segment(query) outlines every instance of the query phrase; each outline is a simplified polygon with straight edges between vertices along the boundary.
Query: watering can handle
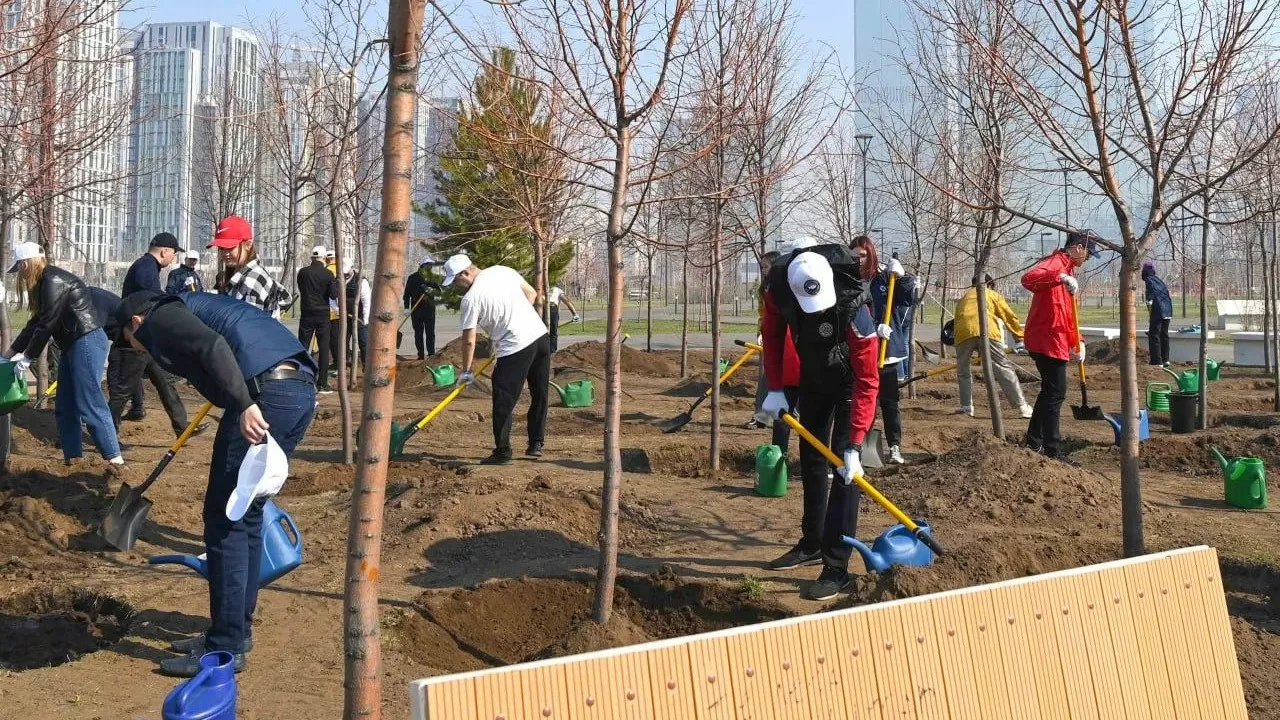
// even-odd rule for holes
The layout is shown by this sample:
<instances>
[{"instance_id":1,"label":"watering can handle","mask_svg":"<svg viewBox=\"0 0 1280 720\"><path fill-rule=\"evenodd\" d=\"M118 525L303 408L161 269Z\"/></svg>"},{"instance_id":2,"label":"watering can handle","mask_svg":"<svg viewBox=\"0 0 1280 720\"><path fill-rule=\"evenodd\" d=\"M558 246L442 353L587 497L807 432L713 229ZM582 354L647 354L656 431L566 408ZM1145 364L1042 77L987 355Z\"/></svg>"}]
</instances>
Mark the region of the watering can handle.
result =
<instances>
[{"instance_id":1,"label":"watering can handle","mask_svg":"<svg viewBox=\"0 0 1280 720\"><path fill-rule=\"evenodd\" d=\"M296 550L301 550L303 542L303 537L292 516L287 513L282 511L282 515L281 519L287 524L291 532L296 540L292 547Z\"/></svg>"},{"instance_id":2,"label":"watering can handle","mask_svg":"<svg viewBox=\"0 0 1280 720\"><path fill-rule=\"evenodd\" d=\"M176 701L180 708L185 708L190 697L193 692L210 679L215 668L211 667L205 667L193 678L183 685L177 696Z\"/></svg>"}]
</instances>

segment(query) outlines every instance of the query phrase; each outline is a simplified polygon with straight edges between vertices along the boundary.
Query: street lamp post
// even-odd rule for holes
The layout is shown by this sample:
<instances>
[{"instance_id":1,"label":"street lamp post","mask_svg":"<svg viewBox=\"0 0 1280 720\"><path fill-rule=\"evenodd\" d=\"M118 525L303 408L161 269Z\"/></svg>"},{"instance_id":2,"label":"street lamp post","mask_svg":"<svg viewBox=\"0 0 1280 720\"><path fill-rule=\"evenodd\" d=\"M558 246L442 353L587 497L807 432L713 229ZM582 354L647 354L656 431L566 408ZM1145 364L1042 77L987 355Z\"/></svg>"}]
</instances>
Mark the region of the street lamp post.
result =
<instances>
[{"instance_id":1,"label":"street lamp post","mask_svg":"<svg viewBox=\"0 0 1280 720\"><path fill-rule=\"evenodd\" d=\"M884 230L881 228L873 228L867 231L870 234L874 234L878 236L876 242L876 247L881 249L884 245Z\"/></svg>"},{"instance_id":2,"label":"street lamp post","mask_svg":"<svg viewBox=\"0 0 1280 720\"><path fill-rule=\"evenodd\" d=\"M1064 178L1064 224L1068 229L1071 227L1069 205L1069 175L1071 168L1064 166L1061 168ZM1065 236L1062 243L1065 245Z\"/></svg>"},{"instance_id":3,"label":"street lamp post","mask_svg":"<svg viewBox=\"0 0 1280 720\"><path fill-rule=\"evenodd\" d=\"M1042 258L1046 256L1045 243L1045 237L1050 237L1054 234L1050 232L1040 232L1040 254Z\"/></svg>"},{"instance_id":4,"label":"street lamp post","mask_svg":"<svg viewBox=\"0 0 1280 720\"><path fill-rule=\"evenodd\" d=\"M870 144L874 136L866 133L860 133L854 136L858 144L862 159L862 225L864 229L869 229L869 217L867 167Z\"/></svg>"}]
</instances>

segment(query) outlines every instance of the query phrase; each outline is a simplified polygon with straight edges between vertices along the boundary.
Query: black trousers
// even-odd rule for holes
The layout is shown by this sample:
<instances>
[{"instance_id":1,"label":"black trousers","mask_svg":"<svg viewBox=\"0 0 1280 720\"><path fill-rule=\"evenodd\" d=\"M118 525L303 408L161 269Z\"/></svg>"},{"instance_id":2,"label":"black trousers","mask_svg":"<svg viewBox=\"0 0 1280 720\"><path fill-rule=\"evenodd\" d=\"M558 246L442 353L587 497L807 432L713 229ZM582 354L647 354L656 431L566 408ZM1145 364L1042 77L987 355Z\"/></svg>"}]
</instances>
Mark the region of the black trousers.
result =
<instances>
[{"instance_id":1,"label":"black trousers","mask_svg":"<svg viewBox=\"0 0 1280 720\"><path fill-rule=\"evenodd\" d=\"M530 394L530 406L528 414L528 439L531 444L544 441L550 378L551 355L549 337L545 335L518 352L498 359L493 372L492 423L496 454L511 456L510 437L513 415L523 385L527 384Z\"/></svg>"},{"instance_id":2,"label":"black trousers","mask_svg":"<svg viewBox=\"0 0 1280 720\"><path fill-rule=\"evenodd\" d=\"M886 444L891 447L901 445L902 431L900 404L900 395L898 371L900 363L892 363L880 368L879 377L878 403L882 417Z\"/></svg>"},{"instance_id":3,"label":"black trousers","mask_svg":"<svg viewBox=\"0 0 1280 720\"><path fill-rule=\"evenodd\" d=\"M327 314L310 316L304 314L300 317L298 332L298 340L309 353L312 339L316 339L318 372L316 383L319 388L327 388L331 345L329 337L330 333L329 319Z\"/></svg>"},{"instance_id":4,"label":"black trousers","mask_svg":"<svg viewBox=\"0 0 1280 720\"><path fill-rule=\"evenodd\" d=\"M424 300L412 314L412 323L416 349L419 359L436 354L435 323L435 307Z\"/></svg>"},{"instance_id":5,"label":"black trousers","mask_svg":"<svg viewBox=\"0 0 1280 720\"><path fill-rule=\"evenodd\" d=\"M819 451L806 442L800 442L800 461L803 490L803 510L800 547L809 552L821 550L824 566L847 570L852 548L840 542L841 535L855 536L860 493L855 484L845 485L834 468ZM849 443L852 383L848 378L832 383L812 383L802 378L798 401L798 409L803 426L829 447L838 456L842 456Z\"/></svg>"},{"instance_id":6,"label":"black trousers","mask_svg":"<svg viewBox=\"0 0 1280 720\"><path fill-rule=\"evenodd\" d=\"M1067 396L1067 361L1032 352L1031 356L1035 362L1041 379L1040 390L1035 401L1033 413L1026 434L1026 444L1033 449L1041 450L1050 457L1056 457L1060 450L1060 420L1061 408Z\"/></svg>"},{"instance_id":7,"label":"black trousers","mask_svg":"<svg viewBox=\"0 0 1280 720\"><path fill-rule=\"evenodd\" d=\"M331 361L336 372L340 356L339 351L342 341L340 330L340 324L338 318L329 319L329 334ZM324 382L327 384L327 378Z\"/></svg>"},{"instance_id":8,"label":"black trousers","mask_svg":"<svg viewBox=\"0 0 1280 720\"><path fill-rule=\"evenodd\" d=\"M772 444L782 449L784 457L788 455L788 449L792 428L779 418L774 418L772 425ZM799 394L799 387L784 387L783 391L787 402L789 414L798 417L797 405Z\"/></svg>"},{"instance_id":9,"label":"black trousers","mask_svg":"<svg viewBox=\"0 0 1280 720\"><path fill-rule=\"evenodd\" d=\"M1162 365L1169 361L1169 329L1171 320L1167 318L1159 318L1153 315L1150 319L1148 334L1148 340L1150 360L1150 365Z\"/></svg>"},{"instance_id":10,"label":"black trousers","mask_svg":"<svg viewBox=\"0 0 1280 720\"><path fill-rule=\"evenodd\" d=\"M551 352L555 353L558 349L559 308L558 304L551 304L549 311L549 339Z\"/></svg>"},{"instance_id":11,"label":"black trousers","mask_svg":"<svg viewBox=\"0 0 1280 720\"><path fill-rule=\"evenodd\" d=\"M147 378L156 390L166 413L176 434L181 434L188 422L187 413L174 385L174 378L160 368L150 356L130 348L113 345L108 354L108 405L114 425L118 428L124 407L131 399L135 410L143 410L143 377Z\"/></svg>"}]
</instances>

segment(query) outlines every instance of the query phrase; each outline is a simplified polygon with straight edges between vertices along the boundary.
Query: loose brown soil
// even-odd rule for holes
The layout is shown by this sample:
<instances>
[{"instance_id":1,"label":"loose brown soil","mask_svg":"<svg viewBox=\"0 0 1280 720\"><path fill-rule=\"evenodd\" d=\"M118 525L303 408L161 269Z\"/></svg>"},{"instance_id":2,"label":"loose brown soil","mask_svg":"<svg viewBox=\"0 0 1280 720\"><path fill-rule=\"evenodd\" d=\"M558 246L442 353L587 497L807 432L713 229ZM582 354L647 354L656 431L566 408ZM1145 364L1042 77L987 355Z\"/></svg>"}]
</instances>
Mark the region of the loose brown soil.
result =
<instances>
[{"instance_id":1,"label":"loose brown soil","mask_svg":"<svg viewBox=\"0 0 1280 720\"><path fill-rule=\"evenodd\" d=\"M1092 342L1086 346L1086 359L1089 364L1095 364L1118 365L1123 354L1123 350L1119 339ZM1137 362L1144 365L1150 362L1149 353L1140 344L1136 351Z\"/></svg>"},{"instance_id":2,"label":"loose brown soil","mask_svg":"<svg viewBox=\"0 0 1280 720\"><path fill-rule=\"evenodd\" d=\"M55 666L74 661L83 656L111 646L120 640L128 631L133 612L127 604L110 597L82 591L62 591L15 597L0 602L0 670L20 671Z\"/></svg>"},{"instance_id":3,"label":"loose brown soil","mask_svg":"<svg viewBox=\"0 0 1280 720\"><path fill-rule=\"evenodd\" d=\"M494 469L476 463L491 451L490 399L482 387L466 391L388 466L379 590L384 629L384 716L407 716L406 683L419 677L599 649L1046 572L1120 558L1119 454L1106 423L1062 420L1072 468L992 437L984 392L975 392L977 418L958 415L954 373L916 383L917 397L903 399L906 467L872 471L872 482L904 510L929 523L948 552L932 566L867 573L855 555L853 591L833 604L807 603L799 595L817 569L770 573L763 565L795 543L802 507L792 438L793 485L786 498L764 499L752 493L755 450L771 433L746 429L758 366L751 361L725 385L719 471L712 473L707 456L711 409L705 402L681 432L663 435L657 424L684 411L710 379L710 353L690 352L691 381L678 378L679 353L647 353L625 348L621 437L625 470L619 516L620 578L612 621L603 627L588 622L601 504L603 401L587 409L551 408L545 455ZM205 583L187 569L145 564L150 554L202 552L202 502L213 433L192 439L147 494L156 503L134 552L112 553L92 533L121 481L138 486L171 442L164 415L151 393L147 420L124 425L131 464L118 476L108 476L96 460L64 468L54 447L52 414L24 409L16 413L11 473L0 477L0 599L0 629L0 662L22 671L0 679L0 716L70 718L151 717L174 683L154 672L170 641L203 631L209 607ZM1221 382L1209 385L1210 431L1172 436L1165 413L1151 413L1152 434L1141 455L1146 551L1210 543L1222 557L1227 598L1251 718L1280 720L1280 587L1280 508L1242 512L1223 503L1221 473L1208 448L1263 458L1273 469L1280 465L1271 382L1262 372L1228 367ZM305 563L261 593L249 668L241 674L239 716L245 720L290 720L340 716L342 703L344 589L353 469L342 466L338 398L322 396L318 416L291 463L291 477L276 503L294 516L304 537ZM446 391L431 386L420 361L401 360L395 421L403 423L426 413ZM137 609L132 617L25 604L11 598L78 592L107 594ZM560 376L599 378L604 354L598 342L567 347L555 356ZM1119 409L1118 369L1091 355L1090 400L1112 413ZM893 520L864 497L858 535L869 541ZM1021 438L1026 423L1004 408L1006 437ZM512 443L522 450L525 405L518 409ZM1140 365L1140 386L1169 376ZM450 345L431 365L459 361ZM1074 379L1068 404L1079 402ZM1039 387L1023 385L1031 400Z\"/></svg>"}]
</instances>

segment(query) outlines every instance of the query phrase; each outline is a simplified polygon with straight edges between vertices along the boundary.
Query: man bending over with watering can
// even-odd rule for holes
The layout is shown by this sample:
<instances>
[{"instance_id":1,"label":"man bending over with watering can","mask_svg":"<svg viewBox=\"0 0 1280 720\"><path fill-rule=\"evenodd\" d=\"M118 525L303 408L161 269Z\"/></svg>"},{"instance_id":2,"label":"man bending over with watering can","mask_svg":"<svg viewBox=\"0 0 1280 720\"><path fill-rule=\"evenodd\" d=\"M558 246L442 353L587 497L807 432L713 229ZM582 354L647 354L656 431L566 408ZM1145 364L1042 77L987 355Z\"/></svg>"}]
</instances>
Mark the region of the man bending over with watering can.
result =
<instances>
[{"instance_id":1,"label":"man bending over with watering can","mask_svg":"<svg viewBox=\"0 0 1280 720\"><path fill-rule=\"evenodd\" d=\"M206 399L224 410L214 442L203 511L205 548L207 553L211 624L205 635L174 644L174 649L187 655L161 661L162 673L187 678L198 674L200 655L212 651L233 652L236 672L242 670L251 645L250 624L256 605L261 557L264 496L255 498L239 518L228 503L237 485L240 467L250 447L266 441L268 432L287 457L292 455L311 421L315 406L315 365L297 337L263 310L231 297L202 293L185 293L175 297L143 291L123 298L116 317L123 337L137 350L149 353L164 370L187 379Z\"/></svg>"},{"instance_id":2,"label":"man bending over with watering can","mask_svg":"<svg viewBox=\"0 0 1280 720\"><path fill-rule=\"evenodd\" d=\"M801 441L800 458L804 505L800 543L768 565L774 571L821 563L820 577L803 592L806 599L828 600L849 587L848 564L853 550L839 539L842 535L855 536L860 492L851 484L854 473L861 473L861 444L874 420L879 385L877 324L872 316L864 278L873 277L877 270L873 260L864 269L850 250L842 245L829 244L797 249L773 265L764 300L765 310L762 324L763 358L769 390L761 409L773 417L790 410L783 389L783 357L786 334L789 329L800 361L798 412L804 428L844 457L839 481L831 482L831 465L815 447Z\"/></svg>"}]
</instances>

